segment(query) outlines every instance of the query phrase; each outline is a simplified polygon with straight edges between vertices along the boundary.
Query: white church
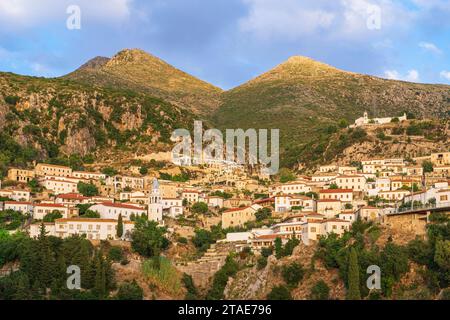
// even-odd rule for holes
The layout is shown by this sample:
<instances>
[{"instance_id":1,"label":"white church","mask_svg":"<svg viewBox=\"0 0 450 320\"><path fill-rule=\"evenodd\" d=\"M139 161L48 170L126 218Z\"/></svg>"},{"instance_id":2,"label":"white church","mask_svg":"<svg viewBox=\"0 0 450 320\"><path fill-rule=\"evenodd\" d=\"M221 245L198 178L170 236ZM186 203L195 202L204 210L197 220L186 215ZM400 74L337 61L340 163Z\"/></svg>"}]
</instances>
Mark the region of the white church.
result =
<instances>
[{"instance_id":1,"label":"white church","mask_svg":"<svg viewBox=\"0 0 450 320\"><path fill-rule=\"evenodd\" d=\"M369 118L368 113L366 112L365 111L363 117L356 119L354 124L349 127L353 128L358 127L365 125L376 124L386 124L392 122L392 119L397 118L398 118L400 122L407 120L407 116L405 112L403 116L398 117L394 117L376 118Z\"/></svg>"},{"instance_id":2,"label":"white church","mask_svg":"<svg viewBox=\"0 0 450 320\"><path fill-rule=\"evenodd\" d=\"M149 196L148 213L148 219L151 220L156 221L159 223L163 223L163 216L168 216L172 218L175 218L183 214L182 199L174 198L162 198L159 187L159 181L154 177L152 186L152 190Z\"/></svg>"}]
</instances>

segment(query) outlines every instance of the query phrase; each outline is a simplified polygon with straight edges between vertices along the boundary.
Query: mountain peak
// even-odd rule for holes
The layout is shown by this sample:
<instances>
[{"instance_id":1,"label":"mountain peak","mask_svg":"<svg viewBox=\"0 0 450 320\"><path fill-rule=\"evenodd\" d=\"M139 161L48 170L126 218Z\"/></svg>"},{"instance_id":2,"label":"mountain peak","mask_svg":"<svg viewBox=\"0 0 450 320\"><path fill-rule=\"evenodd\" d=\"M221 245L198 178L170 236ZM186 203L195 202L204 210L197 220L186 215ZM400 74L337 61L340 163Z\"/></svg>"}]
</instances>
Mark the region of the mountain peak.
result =
<instances>
[{"instance_id":1,"label":"mountain peak","mask_svg":"<svg viewBox=\"0 0 450 320\"><path fill-rule=\"evenodd\" d=\"M110 59L111 58L104 57L102 56L98 56L88 61L79 68L79 70L88 69L99 69L103 67Z\"/></svg>"},{"instance_id":2,"label":"mountain peak","mask_svg":"<svg viewBox=\"0 0 450 320\"><path fill-rule=\"evenodd\" d=\"M112 57L108 63L107 67L116 66L116 65L132 63L145 63L151 61L155 62L156 61L159 63L163 63L163 61L156 57L140 49L125 49L120 51Z\"/></svg>"}]
</instances>

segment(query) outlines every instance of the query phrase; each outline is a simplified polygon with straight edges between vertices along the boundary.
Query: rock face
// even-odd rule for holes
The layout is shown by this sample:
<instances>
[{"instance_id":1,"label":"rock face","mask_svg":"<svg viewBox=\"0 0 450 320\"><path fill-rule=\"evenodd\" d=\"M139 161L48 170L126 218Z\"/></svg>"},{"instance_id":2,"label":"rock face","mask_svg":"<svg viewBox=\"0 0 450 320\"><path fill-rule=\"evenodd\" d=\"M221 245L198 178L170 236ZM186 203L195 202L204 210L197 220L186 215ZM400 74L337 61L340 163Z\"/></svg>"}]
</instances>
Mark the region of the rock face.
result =
<instances>
[{"instance_id":1,"label":"rock face","mask_svg":"<svg viewBox=\"0 0 450 320\"><path fill-rule=\"evenodd\" d=\"M187 128L193 121L193 115L188 112L159 99L147 95L132 93L128 91L97 88L74 83L66 80L25 77L17 75L0 73L0 129L8 128L2 131L3 140L10 138L19 144L21 148L30 148L37 151L35 160L64 155L73 155L102 154L102 150L120 149L122 153L144 154L155 150L155 146L162 148L169 145L171 132L177 128ZM95 68L106 61L101 60L84 67Z\"/></svg>"},{"instance_id":2,"label":"rock face","mask_svg":"<svg viewBox=\"0 0 450 320\"><path fill-rule=\"evenodd\" d=\"M345 288L343 283L340 279L337 270L327 270L320 261L316 261L312 259L316 249L316 245L307 246L303 244L299 244L294 250L292 255L278 260L273 255L268 258L268 263L264 269L258 270L256 266L239 271L235 277L229 280L224 292L226 300L255 300L266 299L267 295L273 287L284 284L280 271L283 266L290 264L294 262L301 264L306 271L303 279L297 287L293 289L291 293L293 298L297 300L305 300L309 298L311 288L320 280L324 280L330 288L330 299L345 299Z\"/></svg>"},{"instance_id":3,"label":"rock face","mask_svg":"<svg viewBox=\"0 0 450 320\"><path fill-rule=\"evenodd\" d=\"M225 263L226 258L230 253L235 251L235 247L234 244L218 243L220 244L213 244L201 258L197 260L192 262L182 263L177 263L176 268L181 272L191 275L195 285L199 287L204 289L208 287L211 282L212 278L216 272L220 270Z\"/></svg>"}]
</instances>

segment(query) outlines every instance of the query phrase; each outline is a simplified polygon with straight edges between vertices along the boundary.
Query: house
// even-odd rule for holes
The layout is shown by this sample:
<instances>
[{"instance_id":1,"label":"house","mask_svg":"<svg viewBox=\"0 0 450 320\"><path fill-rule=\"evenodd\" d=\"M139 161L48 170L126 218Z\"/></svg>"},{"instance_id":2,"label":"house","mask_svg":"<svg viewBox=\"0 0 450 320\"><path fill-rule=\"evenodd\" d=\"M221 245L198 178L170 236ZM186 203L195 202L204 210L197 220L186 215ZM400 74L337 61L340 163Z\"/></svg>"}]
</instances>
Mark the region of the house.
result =
<instances>
[{"instance_id":1,"label":"house","mask_svg":"<svg viewBox=\"0 0 450 320\"><path fill-rule=\"evenodd\" d=\"M324 215L329 218L332 218L338 215L342 212L342 203L340 200L332 199L323 199L317 201L317 213Z\"/></svg>"},{"instance_id":2,"label":"house","mask_svg":"<svg viewBox=\"0 0 450 320\"><path fill-rule=\"evenodd\" d=\"M78 184L74 182L56 179L52 178L53 179L45 179L42 184L48 190L52 191L55 195L71 193L76 193L78 189L77 186Z\"/></svg>"},{"instance_id":3,"label":"house","mask_svg":"<svg viewBox=\"0 0 450 320\"><path fill-rule=\"evenodd\" d=\"M246 206L250 206L252 204L252 200L248 199L236 198L232 198L224 200L224 207L227 208L234 208Z\"/></svg>"},{"instance_id":4,"label":"house","mask_svg":"<svg viewBox=\"0 0 450 320\"><path fill-rule=\"evenodd\" d=\"M72 169L69 167L57 165L56 165L40 163L36 165L35 170L35 174L38 176L53 176L64 177L68 177L72 176Z\"/></svg>"},{"instance_id":5,"label":"house","mask_svg":"<svg viewBox=\"0 0 450 320\"><path fill-rule=\"evenodd\" d=\"M20 212L23 214L29 214L33 213L33 206L31 202L17 201L5 201L4 206L4 210L12 210Z\"/></svg>"},{"instance_id":6,"label":"house","mask_svg":"<svg viewBox=\"0 0 450 320\"><path fill-rule=\"evenodd\" d=\"M380 198L391 201L401 201L407 195L411 193L410 191L400 189L398 190L386 191L382 191L378 194Z\"/></svg>"},{"instance_id":7,"label":"house","mask_svg":"<svg viewBox=\"0 0 450 320\"><path fill-rule=\"evenodd\" d=\"M179 198L162 198L161 200L162 204L163 214L170 217L175 218L183 214L183 206L182 204L183 200Z\"/></svg>"},{"instance_id":8,"label":"house","mask_svg":"<svg viewBox=\"0 0 450 320\"><path fill-rule=\"evenodd\" d=\"M379 208L374 207L370 206L365 206L363 207L362 207L357 210L357 214L362 220L369 221L373 221L378 220L381 216L382 210Z\"/></svg>"},{"instance_id":9,"label":"house","mask_svg":"<svg viewBox=\"0 0 450 320\"><path fill-rule=\"evenodd\" d=\"M352 223L357 220L358 216L359 215L355 212L351 211L344 211L340 213L338 217L341 221L342 220L348 221Z\"/></svg>"},{"instance_id":10,"label":"house","mask_svg":"<svg viewBox=\"0 0 450 320\"><path fill-rule=\"evenodd\" d=\"M346 232L350 230L351 222L349 221L338 219L327 219L323 220L311 220L306 223L303 227L302 234L302 239L305 244L309 245L311 241L318 241L319 237L334 233L340 236Z\"/></svg>"},{"instance_id":11,"label":"house","mask_svg":"<svg viewBox=\"0 0 450 320\"><path fill-rule=\"evenodd\" d=\"M357 174L358 170L358 168L353 166L339 166L338 169L338 174L341 175L350 175Z\"/></svg>"},{"instance_id":12,"label":"house","mask_svg":"<svg viewBox=\"0 0 450 320\"><path fill-rule=\"evenodd\" d=\"M240 208L236 208L227 210L222 213L222 228L236 227L243 226L247 222L256 220L255 213L263 207L254 203L253 205L245 207Z\"/></svg>"},{"instance_id":13,"label":"house","mask_svg":"<svg viewBox=\"0 0 450 320\"><path fill-rule=\"evenodd\" d=\"M181 197L183 200L185 199L191 204L195 203L199 201L200 193L199 191L195 190L183 190L182 193Z\"/></svg>"},{"instance_id":14,"label":"house","mask_svg":"<svg viewBox=\"0 0 450 320\"><path fill-rule=\"evenodd\" d=\"M347 202L351 203L353 200L353 190L351 189L325 189L320 191L319 192L319 199L321 200L328 199L332 199L339 200L343 202Z\"/></svg>"},{"instance_id":15,"label":"house","mask_svg":"<svg viewBox=\"0 0 450 320\"><path fill-rule=\"evenodd\" d=\"M34 206L33 215L33 219L38 220L43 220L46 215L55 211L57 211L61 214L63 218L67 218L75 214L76 214L77 210L71 209L61 204L40 203L42 204L35 204Z\"/></svg>"},{"instance_id":16,"label":"house","mask_svg":"<svg viewBox=\"0 0 450 320\"><path fill-rule=\"evenodd\" d=\"M366 179L364 176L360 175L341 175L336 177L336 184L337 184L339 188L346 189L351 189L356 192L362 192L366 191Z\"/></svg>"},{"instance_id":17,"label":"house","mask_svg":"<svg viewBox=\"0 0 450 320\"><path fill-rule=\"evenodd\" d=\"M285 212L290 211L294 208L302 209L300 210L304 211L316 211L316 201L312 198L300 195L292 194L287 194L285 195L281 195L275 196L275 212Z\"/></svg>"},{"instance_id":18,"label":"house","mask_svg":"<svg viewBox=\"0 0 450 320\"><path fill-rule=\"evenodd\" d=\"M15 201L30 201L31 196L30 195L30 191L18 189L1 189L0 192L0 197L7 198L8 198Z\"/></svg>"},{"instance_id":19,"label":"house","mask_svg":"<svg viewBox=\"0 0 450 320\"><path fill-rule=\"evenodd\" d=\"M337 170L337 166L335 165L323 165L319 167L319 171L320 173L324 173L335 172Z\"/></svg>"},{"instance_id":20,"label":"house","mask_svg":"<svg viewBox=\"0 0 450 320\"><path fill-rule=\"evenodd\" d=\"M216 196L209 196L207 197L206 198L206 202L208 205L208 206L216 208L223 208L224 206L224 200L222 197Z\"/></svg>"},{"instance_id":21,"label":"house","mask_svg":"<svg viewBox=\"0 0 450 320\"><path fill-rule=\"evenodd\" d=\"M90 198L77 193L68 193L66 194L60 194L56 196L55 201L56 204L69 205L75 206L76 205L81 204L85 204L90 203Z\"/></svg>"},{"instance_id":22,"label":"house","mask_svg":"<svg viewBox=\"0 0 450 320\"><path fill-rule=\"evenodd\" d=\"M112 219L117 220L120 214L123 220L130 220L134 215L135 217L144 215L147 216L147 210L143 208L134 205L114 203L110 203L104 202L106 203L97 204L90 207L90 210L99 213L101 219Z\"/></svg>"},{"instance_id":23,"label":"house","mask_svg":"<svg viewBox=\"0 0 450 320\"><path fill-rule=\"evenodd\" d=\"M313 175L312 176L312 182L329 182L334 181L337 176L337 174L335 173L317 173Z\"/></svg>"},{"instance_id":24,"label":"house","mask_svg":"<svg viewBox=\"0 0 450 320\"><path fill-rule=\"evenodd\" d=\"M291 194L306 193L312 191L311 187L308 185L306 181L293 181L288 183L280 184L276 184L270 187L269 190L269 196L274 196L281 193L286 194Z\"/></svg>"},{"instance_id":25,"label":"house","mask_svg":"<svg viewBox=\"0 0 450 320\"><path fill-rule=\"evenodd\" d=\"M25 183L29 182L35 177L35 173L34 170L29 170L16 168L12 168L8 170L7 179L11 181L15 181Z\"/></svg>"},{"instance_id":26,"label":"house","mask_svg":"<svg viewBox=\"0 0 450 320\"><path fill-rule=\"evenodd\" d=\"M441 153L433 153L432 152L430 161L435 165L438 166L443 166L450 165L450 152L443 152Z\"/></svg>"},{"instance_id":27,"label":"house","mask_svg":"<svg viewBox=\"0 0 450 320\"><path fill-rule=\"evenodd\" d=\"M130 240L134 228L134 222L128 221L123 221L123 233L122 238L117 238L117 229L118 221L113 219L78 218L72 218L68 219L62 218L64 219L58 219L53 223L45 223L44 226L49 235L55 236L61 238L66 238L75 235L81 235L90 240L119 240L117 239ZM30 237L34 238L38 236L40 232L41 224L32 224L30 227Z\"/></svg>"},{"instance_id":28,"label":"house","mask_svg":"<svg viewBox=\"0 0 450 320\"><path fill-rule=\"evenodd\" d=\"M104 174L95 172L79 171L73 171L72 176L78 178L90 180L105 181L107 176Z\"/></svg>"},{"instance_id":29,"label":"house","mask_svg":"<svg viewBox=\"0 0 450 320\"><path fill-rule=\"evenodd\" d=\"M439 206L450 206L450 189L445 189L437 191L436 196L436 205Z\"/></svg>"}]
</instances>

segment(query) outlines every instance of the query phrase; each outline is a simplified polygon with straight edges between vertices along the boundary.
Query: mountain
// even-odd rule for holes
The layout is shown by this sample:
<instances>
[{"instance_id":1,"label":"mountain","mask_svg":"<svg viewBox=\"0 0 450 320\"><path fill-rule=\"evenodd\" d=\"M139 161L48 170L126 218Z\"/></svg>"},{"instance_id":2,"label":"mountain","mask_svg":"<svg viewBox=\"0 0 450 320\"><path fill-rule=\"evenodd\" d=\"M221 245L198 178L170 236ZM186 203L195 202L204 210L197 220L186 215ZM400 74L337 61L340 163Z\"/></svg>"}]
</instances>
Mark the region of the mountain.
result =
<instances>
[{"instance_id":1,"label":"mountain","mask_svg":"<svg viewBox=\"0 0 450 320\"><path fill-rule=\"evenodd\" d=\"M66 158L70 155L76 155L80 157L93 156L113 160L110 153L115 152L124 155L145 154L159 150L165 150L170 144L170 137L173 130L179 128L191 128L195 116L190 112L173 105L168 102L150 95L126 90L96 87L63 79L49 79L23 76L7 73L0 73L0 173L8 165L24 166L34 160L45 160L51 158ZM100 64L105 61L97 60ZM95 67L95 63L90 65Z\"/></svg>"},{"instance_id":2,"label":"mountain","mask_svg":"<svg viewBox=\"0 0 450 320\"><path fill-rule=\"evenodd\" d=\"M222 90L208 83L198 79L172 66L158 58L141 50L135 49L127 49L119 52L110 59L102 57L97 57L85 64L75 71L65 76L64 78L81 82L91 85L106 86L116 88L127 89L151 95L165 100L182 108L201 114L209 114L219 106L220 100L220 95Z\"/></svg>"},{"instance_id":3,"label":"mountain","mask_svg":"<svg viewBox=\"0 0 450 320\"><path fill-rule=\"evenodd\" d=\"M320 160L331 134L336 131L336 126L340 119L346 119L350 124L367 110L371 116L397 116L406 111L418 117L448 117L450 108L450 86L421 84L381 79L376 77L343 71L305 57L295 56L271 70L240 86L222 94L222 104L211 117L212 122L220 128L256 128L280 128L280 148L282 165L289 166L301 163L306 165Z\"/></svg>"}]
</instances>

